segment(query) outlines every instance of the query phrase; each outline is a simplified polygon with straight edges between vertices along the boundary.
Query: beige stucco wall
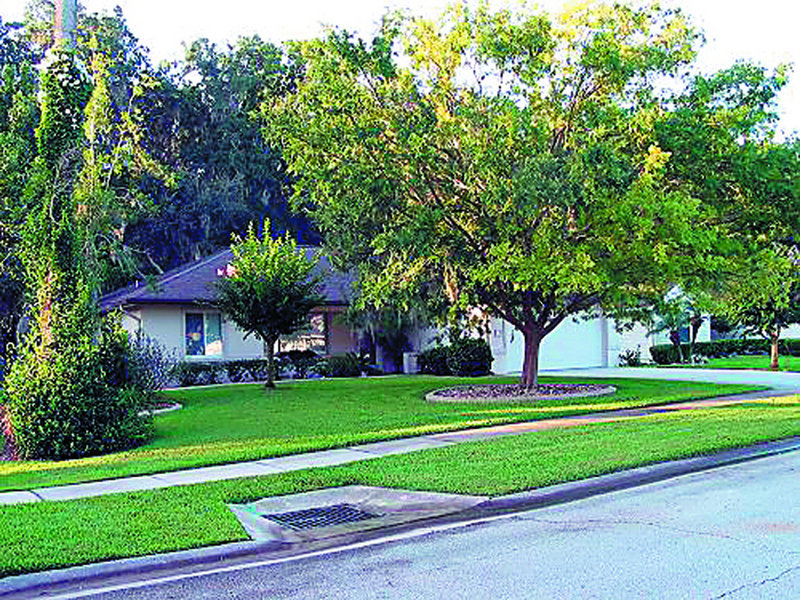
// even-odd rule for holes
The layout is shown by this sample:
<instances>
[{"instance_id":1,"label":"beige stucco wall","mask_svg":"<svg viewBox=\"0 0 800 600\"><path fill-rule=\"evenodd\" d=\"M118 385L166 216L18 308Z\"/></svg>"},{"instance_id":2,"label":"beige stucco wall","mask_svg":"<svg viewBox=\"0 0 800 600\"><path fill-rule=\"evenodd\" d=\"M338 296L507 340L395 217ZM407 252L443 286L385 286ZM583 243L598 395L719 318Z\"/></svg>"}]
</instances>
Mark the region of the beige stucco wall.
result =
<instances>
[{"instance_id":1,"label":"beige stucco wall","mask_svg":"<svg viewBox=\"0 0 800 600\"><path fill-rule=\"evenodd\" d=\"M138 329L140 320L142 331L148 336L156 340L167 348L175 352L176 356L180 359L186 358L184 339L185 312L203 312L203 309L194 308L177 305L148 305L136 310L129 310L123 320L123 325L129 332L133 333ZM223 355L218 358L231 359L260 358L263 354L263 344L252 335L246 340L242 331L228 319L223 318ZM213 360L214 357L195 357L204 360Z\"/></svg>"},{"instance_id":2,"label":"beige stucco wall","mask_svg":"<svg viewBox=\"0 0 800 600\"><path fill-rule=\"evenodd\" d=\"M179 358L183 358L184 354L183 343L183 334L182 313L180 307L170 306L144 306L138 312L142 322L142 330L144 334L158 342L170 350L174 351Z\"/></svg>"},{"instance_id":3,"label":"beige stucco wall","mask_svg":"<svg viewBox=\"0 0 800 600\"><path fill-rule=\"evenodd\" d=\"M225 358L232 359L259 358L263 356L263 343L253 335L244 340L244 332L228 319L223 316L223 348Z\"/></svg>"}]
</instances>

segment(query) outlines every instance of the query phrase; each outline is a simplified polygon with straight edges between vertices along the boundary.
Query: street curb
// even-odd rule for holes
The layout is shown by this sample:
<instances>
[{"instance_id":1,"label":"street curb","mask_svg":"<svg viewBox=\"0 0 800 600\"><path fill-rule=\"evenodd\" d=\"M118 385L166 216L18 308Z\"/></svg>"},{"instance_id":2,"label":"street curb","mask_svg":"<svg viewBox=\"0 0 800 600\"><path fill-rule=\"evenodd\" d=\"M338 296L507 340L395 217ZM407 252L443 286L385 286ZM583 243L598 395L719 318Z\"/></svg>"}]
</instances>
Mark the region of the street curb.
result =
<instances>
[{"instance_id":1,"label":"street curb","mask_svg":"<svg viewBox=\"0 0 800 600\"><path fill-rule=\"evenodd\" d=\"M246 541L148 556L122 559L55 570L8 577L0 579L0 598L23 593L30 594L43 591L54 587L76 585L85 582L129 575L143 575L190 567L207 567L224 561L258 555L284 548L286 544L276 541Z\"/></svg>"},{"instance_id":2,"label":"street curb","mask_svg":"<svg viewBox=\"0 0 800 600\"><path fill-rule=\"evenodd\" d=\"M659 463L620 471L587 479L559 484L536 490L492 498L470 509L442 517L418 521L401 526L394 526L381 531L367 531L362 535L357 534L345 536L341 541L346 545L365 540L376 540L385 535L416 529L476 520L556 505L672 479L679 476L747 462L800 450L800 436L787 439L719 452L715 454ZM118 560L57 570L0 578L0 598L9 598L16 595L28 595L57 587L67 588L127 576L165 575L180 569L193 568L199 570L221 566L224 562L258 557L261 561L277 555L301 557L306 551L315 550L320 544L289 544L275 541L261 542L248 541L142 557Z\"/></svg>"}]
</instances>

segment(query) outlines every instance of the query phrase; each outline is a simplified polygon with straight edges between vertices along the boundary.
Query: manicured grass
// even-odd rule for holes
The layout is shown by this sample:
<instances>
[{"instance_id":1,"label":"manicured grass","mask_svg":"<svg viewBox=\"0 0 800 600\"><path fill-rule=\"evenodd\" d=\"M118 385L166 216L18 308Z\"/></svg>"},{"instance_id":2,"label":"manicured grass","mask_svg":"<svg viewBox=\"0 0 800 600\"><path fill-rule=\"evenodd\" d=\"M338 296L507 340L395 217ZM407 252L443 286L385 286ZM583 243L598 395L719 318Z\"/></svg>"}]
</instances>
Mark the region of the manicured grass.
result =
<instances>
[{"instance_id":1,"label":"manicured grass","mask_svg":"<svg viewBox=\"0 0 800 600\"><path fill-rule=\"evenodd\" d=\"M743 356L709 359L708 362L697 366L702 368L725 369L745 369L770 370L770 357L767 355L753 355L751 356ZM781 371L800 371L800 357L786 356L779 356L779 366Z\"/></svg>"},{"instance_id":2,"label":"manicured grass","mask_svg":"<svg viewBox=\"0 0 800 600\"><path fill-rule=\"evenodd\" d=\"M282 495L327 487L356 484L472 494L500 495L593 476L635 466L800 435L800 397L685 413L663 414L622 422L546 431L388 457L354 464L276 475L61 502L0 507L0 576L119 558L205 546L248 539L225 504L249 502L265 496Z\"/></svg>"},{"instance_id":3,"label":"manicured grass","mask_svg":"<svg viewBox=\"0 0 800 600\"><path fill-rule=\"evenodd\" d=\"M515 378L464 379L407 376L386 378L309 381L281 384L275 392L265 392L260 385L222 386L171 391L167 396L182 403L184 409L156 416L156 437L152 443L132 451L65 461L33 461L0 463L0 490L16 490L89 481L255 459L445 431L615 409L659 404L759 389L755 386L726 386L708 383L622 379L596 381L617 386L617 392L612 396L540 401L534 405L498 404L493 405L426 403L424 393L443 387L474 382L515 382Z\"/></svg>"}]
</instances>

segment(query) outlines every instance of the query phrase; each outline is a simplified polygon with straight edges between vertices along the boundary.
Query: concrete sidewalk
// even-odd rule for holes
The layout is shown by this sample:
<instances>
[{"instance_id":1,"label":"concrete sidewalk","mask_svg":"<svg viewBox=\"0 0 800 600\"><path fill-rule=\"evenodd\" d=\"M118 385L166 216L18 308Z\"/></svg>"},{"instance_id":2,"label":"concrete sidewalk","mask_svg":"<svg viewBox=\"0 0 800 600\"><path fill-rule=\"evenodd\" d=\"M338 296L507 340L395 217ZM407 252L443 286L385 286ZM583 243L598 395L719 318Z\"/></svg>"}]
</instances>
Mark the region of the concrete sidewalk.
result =
<instances>
[{"instance_id":1,"label":"concrete sidewalk","mask_svg":"<svg viewBox=\"0 0 800 600\"><path fill-rule=\"evenodd\" d=\"M784 388L645 408L618 410L559 418L508 424L364 444L343 448L244 462L70 485L39 488L28 491L16 491L0 493L0 505L67 500L119 493L289 472L314 467L325 467L451 445L480 439L519 434L548 429L627 420L660 413L701 409L735 404L743 401L777 397L790 394L790 386ZM584 377L595 376L582 371L574 373Z\"/></svg>"}]
</instances>

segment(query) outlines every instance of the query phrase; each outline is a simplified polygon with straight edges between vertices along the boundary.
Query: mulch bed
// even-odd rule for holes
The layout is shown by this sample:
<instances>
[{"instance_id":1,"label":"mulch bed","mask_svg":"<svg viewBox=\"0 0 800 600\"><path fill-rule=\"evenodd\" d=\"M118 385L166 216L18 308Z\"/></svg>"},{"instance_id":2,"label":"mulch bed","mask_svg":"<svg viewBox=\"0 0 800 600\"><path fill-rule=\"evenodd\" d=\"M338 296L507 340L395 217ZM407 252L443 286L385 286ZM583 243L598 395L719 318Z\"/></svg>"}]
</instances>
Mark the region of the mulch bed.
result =
<instances>
[{"instance_id":1,"label":"mulch bed","mask_svg":"<svg viewBox=\"0 0 800 600\"><path fill-rule=\"evenodd\" d=\"M591 396L612 394L617 390L612 386L593 384L542 384L529 388L519 384L486 384L454 387L435 391L427 394L426 399L433 402L489 402L520 401L535 402L536 400Z\"/></svg>"}]
</instances>

